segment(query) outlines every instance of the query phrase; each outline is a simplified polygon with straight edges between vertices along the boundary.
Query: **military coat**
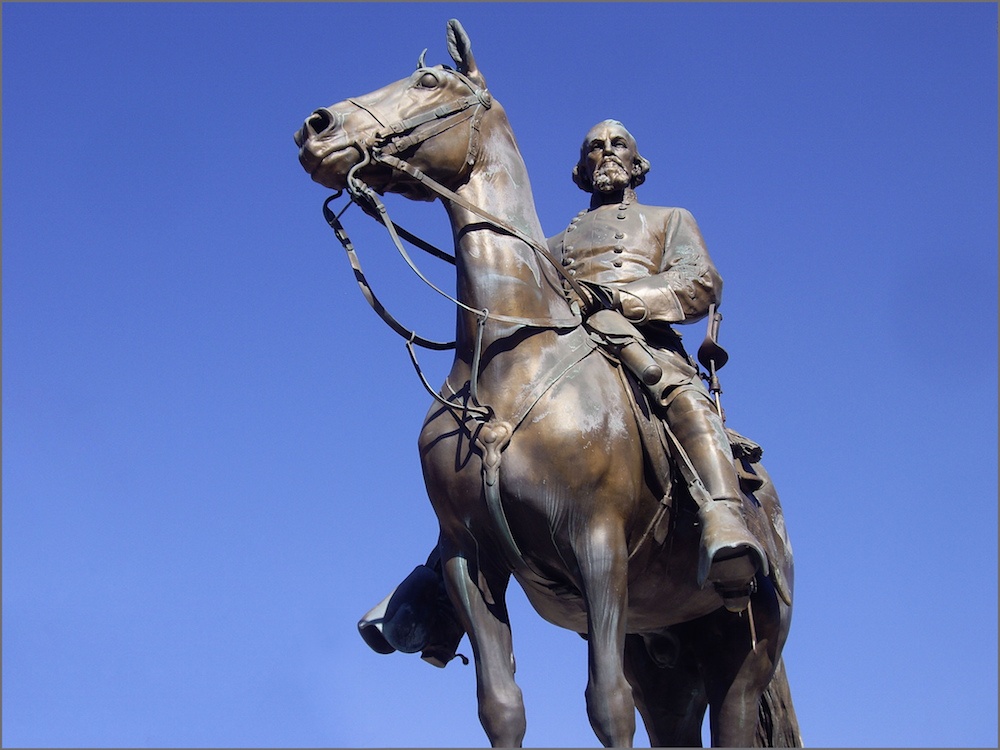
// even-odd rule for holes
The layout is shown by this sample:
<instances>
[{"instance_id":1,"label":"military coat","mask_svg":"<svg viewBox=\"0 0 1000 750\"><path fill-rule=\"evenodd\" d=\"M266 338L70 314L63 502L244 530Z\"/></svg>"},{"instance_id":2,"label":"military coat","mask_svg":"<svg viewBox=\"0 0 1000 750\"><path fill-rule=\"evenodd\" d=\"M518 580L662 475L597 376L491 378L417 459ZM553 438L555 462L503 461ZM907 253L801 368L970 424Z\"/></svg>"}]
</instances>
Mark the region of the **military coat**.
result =
<instances>
[{"instance_id":1,"label":"military coat","mask_svg":"<svg viewBox=\"0 0 1000 750\"><path fill-rule=\"evenodd\" d=\"M676 383L696 379L697 369L684 350L670 324L694 322L706 316L710 305L721 302L722 279L710 258L700 231L691 213L685 209L647 206L634 201L602 206L579 213L564 231L549 240L550 247L570 274L576 278L618 290L623 314L641 330L648 343L662 351L658 359L673 370Z\"/></svg>"}]
</instances>

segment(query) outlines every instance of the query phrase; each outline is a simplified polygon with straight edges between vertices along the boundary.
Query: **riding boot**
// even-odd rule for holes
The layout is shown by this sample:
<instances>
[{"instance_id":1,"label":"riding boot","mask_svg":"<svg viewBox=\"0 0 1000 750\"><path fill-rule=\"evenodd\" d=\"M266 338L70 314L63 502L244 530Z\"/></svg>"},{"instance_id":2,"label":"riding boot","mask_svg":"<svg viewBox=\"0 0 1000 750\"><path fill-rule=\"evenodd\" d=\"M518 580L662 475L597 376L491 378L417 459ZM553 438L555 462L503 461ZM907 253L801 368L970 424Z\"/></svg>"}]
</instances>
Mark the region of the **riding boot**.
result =
<instances>
[{"instance_id":1,"label":"riding boot","mask_svg":"<svg viewBox=\"0 0 1000 750\"><path fill-rule=\"evenodd\" d=\"M699 508L698 515L702 530L698 578L699 586L710 581L722 598L727 609L736 613L746 609L750 596L756 588L755 577L758 569L767 568L767 558L760 544L748 530L741 514L741 500L718 499L707 503Z\"/></svg>"},{"instance_id":2,"label":"riding boot","mask_svg":"<svg viewBox=\"0 0 1000 750\"><path fill-rule=\"evenodd\" d=\"M767 558L762 546L749 530L743 518L740 486L730 447L721 420L706 395L694 389L685 389L670 400L667 411L667 420L711 499L700 502L698 517L702 530L698 572L698 585L712 583L730 611L739 612L746 608L755 586L755 576L758 570L768 573Z\"/></svg>"}]
</instances>

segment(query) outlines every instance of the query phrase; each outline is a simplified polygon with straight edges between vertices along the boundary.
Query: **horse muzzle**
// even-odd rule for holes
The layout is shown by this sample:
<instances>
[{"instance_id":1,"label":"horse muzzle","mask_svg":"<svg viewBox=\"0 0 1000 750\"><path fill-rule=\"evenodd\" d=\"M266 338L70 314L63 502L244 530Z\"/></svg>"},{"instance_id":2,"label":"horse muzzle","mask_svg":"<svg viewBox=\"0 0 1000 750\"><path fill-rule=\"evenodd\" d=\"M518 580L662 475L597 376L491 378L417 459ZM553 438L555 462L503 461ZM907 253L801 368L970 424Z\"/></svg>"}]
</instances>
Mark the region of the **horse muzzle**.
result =
<instances>
[{"instance_id":1,"label":"horse muzzle","mask_svg":"<svg viewBox=\"0 0 1000 750\"><path fill-rule=\"evenodd\" d=\"M305 121L302 128L294 134L294 140L299 149L299 162L315 181L332 189L341 189L345 186L347 176L352 167L362 162L369 147L368 143L349 137L343 126L345 114L323 107L311 114Z\"/></svg>"}]
</instances>

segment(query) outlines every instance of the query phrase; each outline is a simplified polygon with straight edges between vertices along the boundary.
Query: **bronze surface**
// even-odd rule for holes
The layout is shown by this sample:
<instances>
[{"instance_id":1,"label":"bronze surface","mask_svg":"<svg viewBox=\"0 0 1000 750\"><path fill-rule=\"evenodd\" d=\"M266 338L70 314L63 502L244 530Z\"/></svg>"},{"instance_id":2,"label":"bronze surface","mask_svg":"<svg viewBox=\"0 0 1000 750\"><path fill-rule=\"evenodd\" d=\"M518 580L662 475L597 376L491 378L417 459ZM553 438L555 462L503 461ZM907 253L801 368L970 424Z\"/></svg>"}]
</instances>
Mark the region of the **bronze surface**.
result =
<instances>
[{"instance_id":1,"label":"bronze surface","mask_svg":"<svg viewBox=\"0 0 1000 750\"><path fill-rule=\"evenodd\" d=\"M517 683L504 593L513 574L542 618L588 638L587 712L594 730L605 746L631 746L637 706L654 745L699 745L702 719L708 708L715 746L800 744L781 656L791 618L792 562L777 493L759 462L734 456L717 407L670 325L704 318L721 299L721 283L692 216L682 209L644 206L634 196L648 166L621 123L602 121L587 134L573 179L591 194L590 208L548 242L538 222L526 169L502 106L490 96L463 27L451 20L447 44L458 69L423 64L408 77L370 93L316 110L296 135L300 162L316 182L343 191L378 215L380 191L444 203L455 240L458 305L454 364L425 418L418 444L427 490L441 527L429 568L438 572L460 627L468 633L474 653L481 721L493 746L519 746L525 731L524 706ZM440 617L432 577L414 571L411 587L434 618ZM657 473L656 436L676 468ZM378 651L394 650L385 633L366 631Z\"/></svg>"}]
</instances>

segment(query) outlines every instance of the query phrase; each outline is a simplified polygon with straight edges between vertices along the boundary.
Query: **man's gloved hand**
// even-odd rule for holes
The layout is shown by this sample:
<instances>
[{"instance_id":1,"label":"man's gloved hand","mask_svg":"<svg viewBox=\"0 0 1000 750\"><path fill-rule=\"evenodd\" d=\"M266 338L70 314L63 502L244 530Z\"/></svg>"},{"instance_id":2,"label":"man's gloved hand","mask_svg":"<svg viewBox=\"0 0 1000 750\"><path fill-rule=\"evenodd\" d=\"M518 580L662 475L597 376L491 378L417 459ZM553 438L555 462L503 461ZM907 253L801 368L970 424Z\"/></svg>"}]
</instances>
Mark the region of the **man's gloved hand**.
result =
<instances>
[{"instance_id":1,"label":"man's gloved hand","mask_svg":"<svg viewBox=\"0 0 1000 750\"><path fill-rule=\"evenodd\" d=\"M620 309L621 304L618 290L591 282L580 281L579 284L587 299L579 298L581 312L585 317L601 309Z\"/></svg>"}]
</instances>

